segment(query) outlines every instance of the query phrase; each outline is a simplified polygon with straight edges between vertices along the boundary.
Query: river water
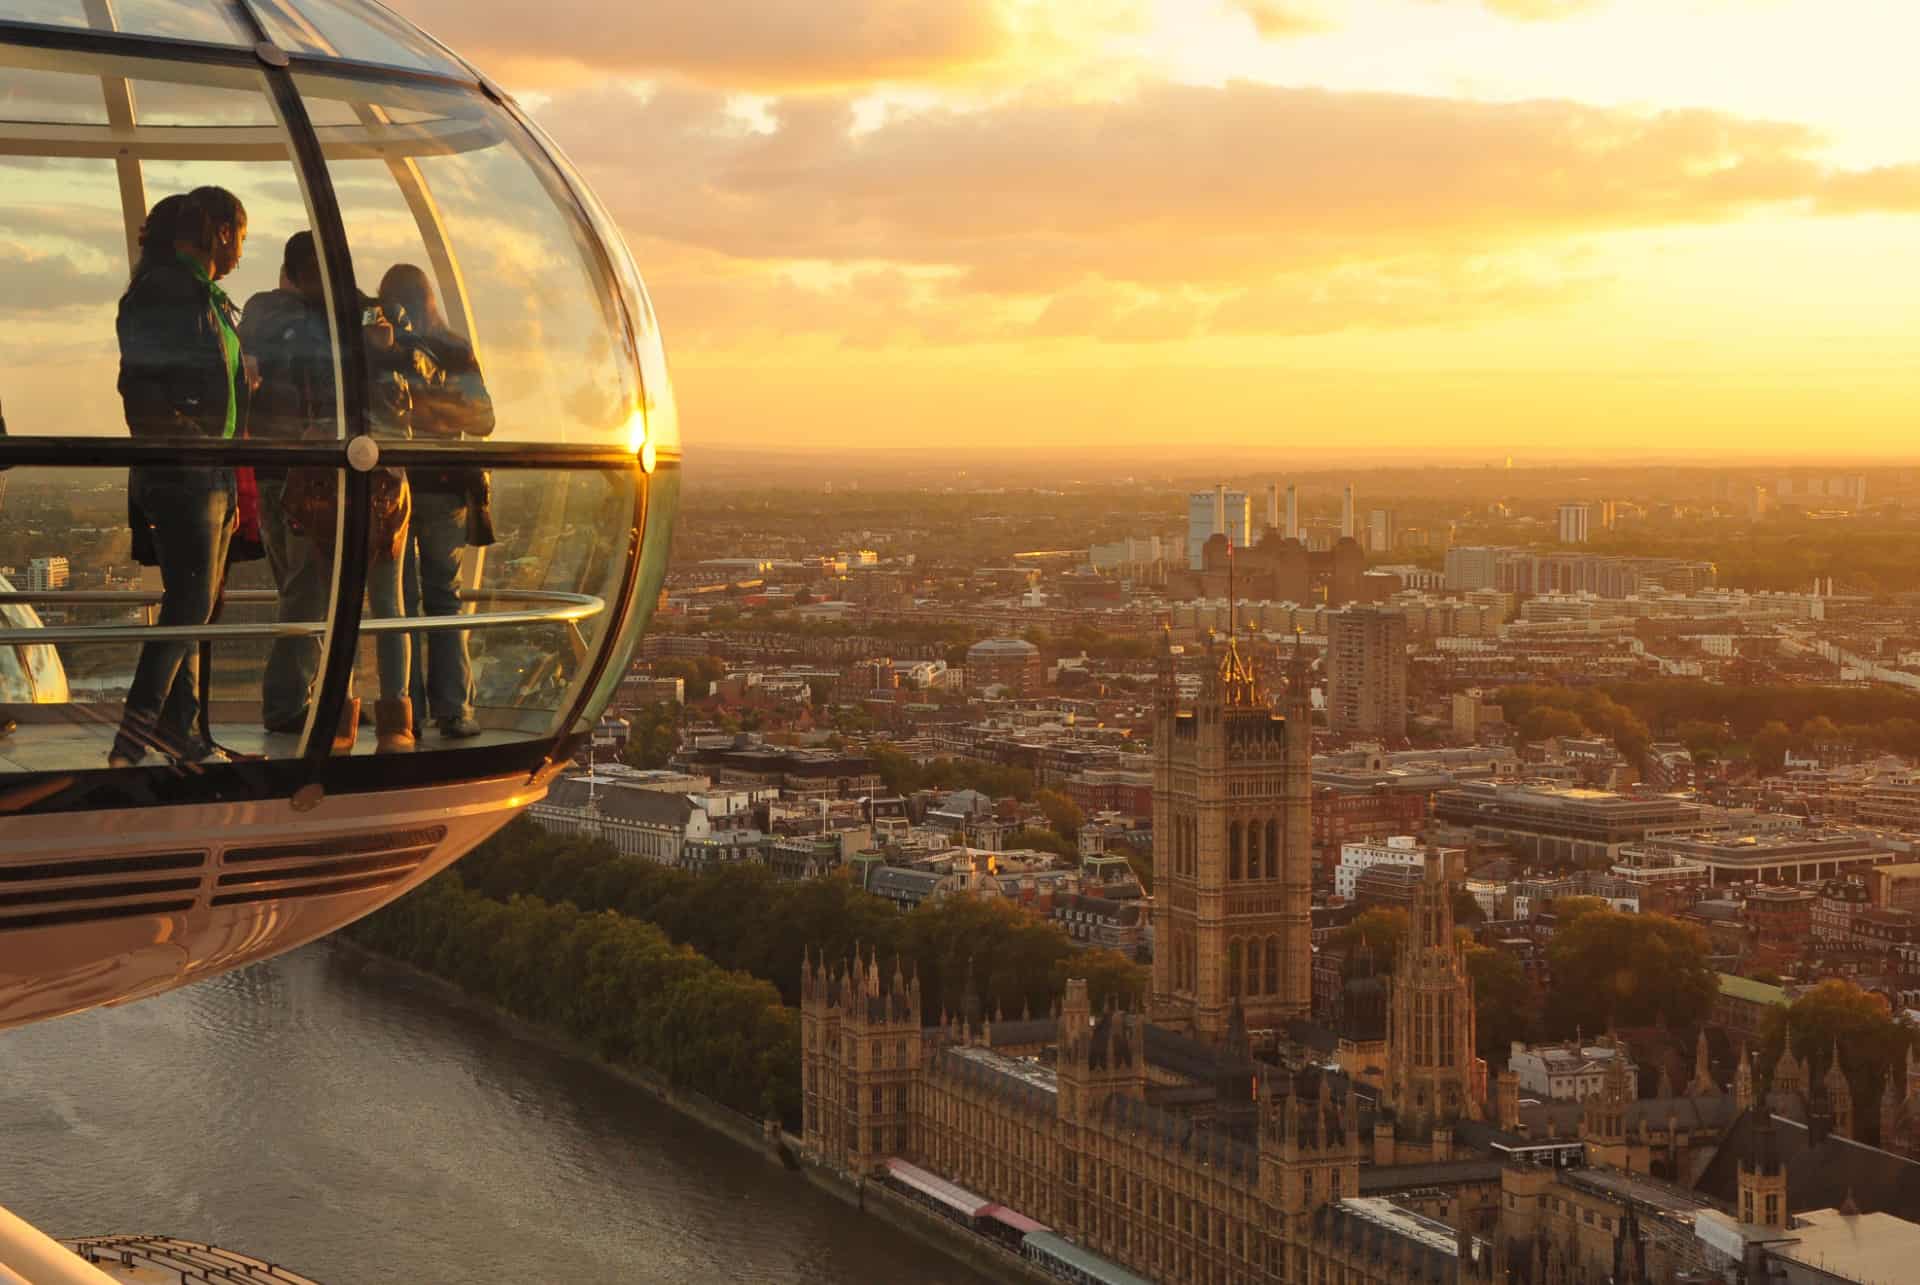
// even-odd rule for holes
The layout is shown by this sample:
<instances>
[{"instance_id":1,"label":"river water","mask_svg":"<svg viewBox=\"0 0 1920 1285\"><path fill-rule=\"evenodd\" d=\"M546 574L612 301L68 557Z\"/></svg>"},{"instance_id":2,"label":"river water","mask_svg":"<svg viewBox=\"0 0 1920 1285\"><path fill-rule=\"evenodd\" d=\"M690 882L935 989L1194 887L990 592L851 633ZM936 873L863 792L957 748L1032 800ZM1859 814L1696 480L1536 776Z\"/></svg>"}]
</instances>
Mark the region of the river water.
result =
<instances>
[{"instance_id":1,"label":"river water","mask_svg":"<svg viewBox=\"0 0 1920 1285\"><path fill-rule=\"evenodd\" d=\"M877 1221L864 1217L759 1156L686 1120L594 1065L519 1037L408 973L324 942L275 961L154 999L0 1034L0 1202L56 1236L150 1231L244 1249L334 1285L466 1283L759 1282L979 1285L984 1279Z\"/></svg>"}]
</instances>

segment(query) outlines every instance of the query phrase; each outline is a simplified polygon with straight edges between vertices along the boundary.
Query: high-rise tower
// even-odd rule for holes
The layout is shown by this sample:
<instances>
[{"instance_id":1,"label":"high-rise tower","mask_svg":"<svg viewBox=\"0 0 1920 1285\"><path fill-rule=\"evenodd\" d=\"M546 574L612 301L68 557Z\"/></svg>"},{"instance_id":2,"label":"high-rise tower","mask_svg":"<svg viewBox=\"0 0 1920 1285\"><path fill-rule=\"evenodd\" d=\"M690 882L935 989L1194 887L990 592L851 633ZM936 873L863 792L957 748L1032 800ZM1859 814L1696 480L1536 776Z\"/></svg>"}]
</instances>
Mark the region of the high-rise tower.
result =
<instances>
[{"instance_id":1,"label":"high-rise tower","mask_svg":"<svg viewBox=\"0 0 1920 1285\"><path fill-rule=\"evenodd\" d=\"M1153 912L1157 938L1152 1000L1152 1019L1216 1040L1225 1037L1233 999L1240 998L1250 1028L1274 1027L1310 1012L1310 785L1311 715L1303 666L1296 656L1282 712L1276 711L1261 676L1231 639L1208 647L1199 697L1189 705L1179 700L1171 646L1163 643L1156 708L1154 817L1156 884Z\"/></svg>"}]
</instances>

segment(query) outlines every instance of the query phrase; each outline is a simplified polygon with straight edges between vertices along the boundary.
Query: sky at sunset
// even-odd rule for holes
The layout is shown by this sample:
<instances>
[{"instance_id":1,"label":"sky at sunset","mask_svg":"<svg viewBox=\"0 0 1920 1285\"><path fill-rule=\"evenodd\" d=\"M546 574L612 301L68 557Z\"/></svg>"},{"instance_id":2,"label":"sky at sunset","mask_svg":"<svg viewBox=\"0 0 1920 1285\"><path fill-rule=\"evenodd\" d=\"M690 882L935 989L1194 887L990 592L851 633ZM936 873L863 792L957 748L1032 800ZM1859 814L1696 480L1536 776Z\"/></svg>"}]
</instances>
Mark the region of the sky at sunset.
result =
<instances>
[{"instance_id":1,"label":"sky at sunset","mask_svg":"<svg viewBox=\"0 0 1920 1285\"><path fill-rule=\"evenodd\" d=\"M1706 454L1917 456L1920 314L1920 77L1912 73L1920 6L1872 0L549 0L393 0L396 7L474 59L536 112L618 215L649 282L669 342L688 445L1090 447L1151 459L1197 448L1541 454L1670 451Z\"/></svg>"}]
</instances>

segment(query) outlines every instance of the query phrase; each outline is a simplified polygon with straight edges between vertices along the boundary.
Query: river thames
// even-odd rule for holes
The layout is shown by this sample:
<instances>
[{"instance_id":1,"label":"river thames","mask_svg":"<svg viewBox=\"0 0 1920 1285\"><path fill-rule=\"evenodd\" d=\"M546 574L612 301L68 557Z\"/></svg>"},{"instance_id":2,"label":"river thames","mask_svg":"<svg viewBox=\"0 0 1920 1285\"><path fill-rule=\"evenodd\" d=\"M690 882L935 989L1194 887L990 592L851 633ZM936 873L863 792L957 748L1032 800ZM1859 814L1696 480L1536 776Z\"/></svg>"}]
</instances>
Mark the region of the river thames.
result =
<instances>
[{"instance_id":1,"label":"river thames","mask_svg":"<svg viewBox=\"0 0 1920 1285\"><path fill-rule=\"evenodd\" d=\"M431 983L324 942L261 966L154 999L0 1034L0 1202L56 1236L153 1231L243 1249L333 1285L494 1282L758 1282L980 1285L984 1278L823 1194L765 1159L686 1120L597 1066L512 1034L487 1015L450 1001Z\"/></svg>"}]
</instances>

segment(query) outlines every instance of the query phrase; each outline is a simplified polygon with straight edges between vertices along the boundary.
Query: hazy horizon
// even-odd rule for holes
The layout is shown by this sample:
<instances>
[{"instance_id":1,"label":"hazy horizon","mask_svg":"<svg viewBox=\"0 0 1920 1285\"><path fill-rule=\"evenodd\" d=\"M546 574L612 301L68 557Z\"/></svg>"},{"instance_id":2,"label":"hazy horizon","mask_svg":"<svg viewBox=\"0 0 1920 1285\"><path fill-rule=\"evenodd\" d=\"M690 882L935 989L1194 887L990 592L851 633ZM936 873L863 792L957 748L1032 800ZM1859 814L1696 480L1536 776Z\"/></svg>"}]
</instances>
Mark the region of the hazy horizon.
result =
<instances>
[{"instance_id":1,"label":"hazy horizon","mask_svg":"<svg viewBox=\"0 0 1920 1285\"><path fill-rule=\"evenodd\" d=\"M1920 261L1908 251L1920 195L1920 153L1908 124L1920 102L1909 64L1920 12L1861 0L713 0L555 0L537 27L503 0L396 0L396 6L484 66L540 117L615 211L656 296L692 448L803 442L824 450L910 444L1110 450L1410 450L1436 460L1480 453L1906 457L1920 386L1907 337L1920 319Z\"/></svg>"}]
</instances>

